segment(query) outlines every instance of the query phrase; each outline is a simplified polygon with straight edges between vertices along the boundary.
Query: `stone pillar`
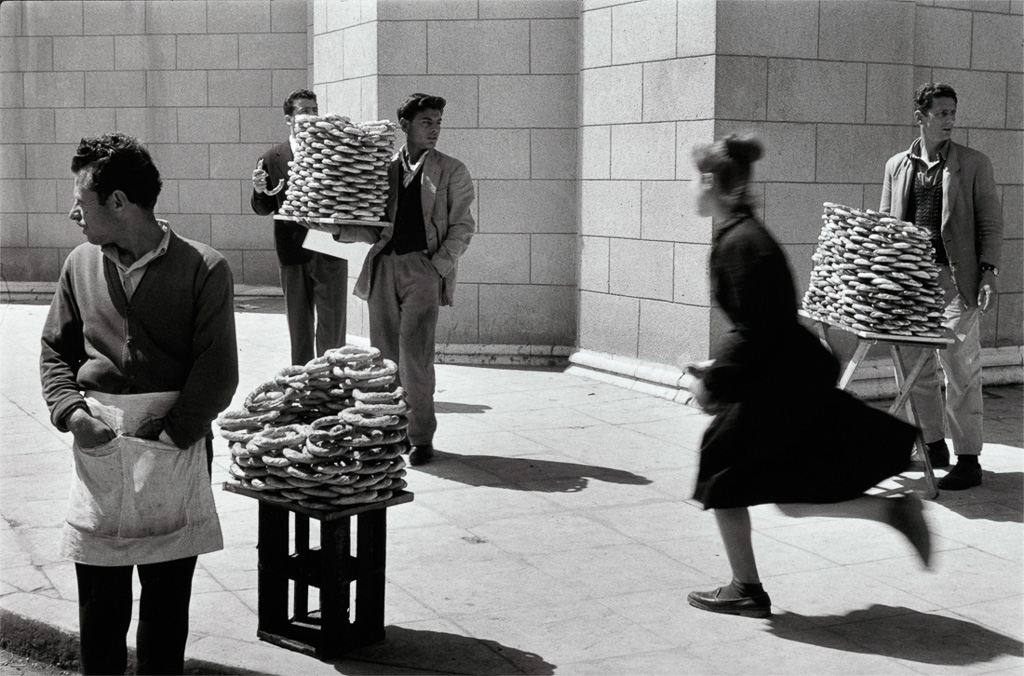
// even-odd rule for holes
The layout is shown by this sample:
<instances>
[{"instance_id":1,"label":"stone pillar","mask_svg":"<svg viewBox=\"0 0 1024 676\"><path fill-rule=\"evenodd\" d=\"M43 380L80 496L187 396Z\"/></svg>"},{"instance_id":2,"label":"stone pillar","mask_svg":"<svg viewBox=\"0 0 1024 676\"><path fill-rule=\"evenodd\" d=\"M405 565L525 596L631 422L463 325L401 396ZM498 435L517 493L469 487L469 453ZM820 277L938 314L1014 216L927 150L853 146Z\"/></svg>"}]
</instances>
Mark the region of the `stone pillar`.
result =
<instances>
[{"instance_id":1,"label":"stone pillar","mask_svg":"<svg viewBox=\"0 0 1024 676\"><path fill-rule=\"evenodd\" d=\"M670 386L679 381L678 363L707 357L711 339L711 306L706 265L712 234L712 220L695 215L691 147L714 139L716 100L716 4L702 1L646 0L626 3L586 3L581 18L581 164L579 349L570 360L582 366L634 378L640 369L642 379Z\"/></svg>"}]
</instances>

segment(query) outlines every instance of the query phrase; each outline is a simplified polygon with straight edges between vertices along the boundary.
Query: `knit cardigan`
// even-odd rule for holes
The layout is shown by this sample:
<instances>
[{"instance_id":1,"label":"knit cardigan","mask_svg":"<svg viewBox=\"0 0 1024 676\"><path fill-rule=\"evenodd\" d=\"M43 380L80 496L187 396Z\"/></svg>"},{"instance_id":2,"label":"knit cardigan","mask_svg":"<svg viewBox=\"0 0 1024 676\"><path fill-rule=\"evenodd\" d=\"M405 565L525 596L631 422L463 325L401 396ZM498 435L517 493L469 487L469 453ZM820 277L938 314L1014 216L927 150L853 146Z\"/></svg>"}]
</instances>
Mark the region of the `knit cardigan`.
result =
<instances>
[{"instance_id":1,"label":"knit cardigan","mask_svg":"<svg viewBox=\"0 0 1024 676\"><path fill-rule=\"evenodd\" d=\"M67 432L66 417L74 408L85 406L83 391L91 390L113 394L129 394L180 391L179 399L164 419L163 428L179 448L187 448L210 432L210 422L229 405L238 383L238 370L231 271L223 255L208 246L177 236L172 230L166 254L152 260L129 302L114 263L104 256L100 247L88 243L78 246L66 259L44 328L40 364L43 394L56 429Z\"/></svg>"}]
</instances>

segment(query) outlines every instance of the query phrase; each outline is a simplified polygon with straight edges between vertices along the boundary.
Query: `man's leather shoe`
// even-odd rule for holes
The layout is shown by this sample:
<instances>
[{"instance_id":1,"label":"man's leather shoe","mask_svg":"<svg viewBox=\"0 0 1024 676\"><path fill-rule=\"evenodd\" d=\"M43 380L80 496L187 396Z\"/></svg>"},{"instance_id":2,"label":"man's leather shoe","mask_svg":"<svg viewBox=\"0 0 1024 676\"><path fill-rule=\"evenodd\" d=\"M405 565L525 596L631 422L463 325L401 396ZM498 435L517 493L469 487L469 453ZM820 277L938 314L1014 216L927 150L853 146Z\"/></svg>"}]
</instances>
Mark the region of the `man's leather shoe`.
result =
<instances>
[{"instance_id":1,"label":"man's leather shoe","mask_svg":"<svg viewBox=\"0 0 1024 676\"><path fill-rule=\"evenodd\" d=\"M928 453L932 468L945 468L949 466L950 462L950 453L947 445L944 439L927 444Z\"/></svg>"},{"instance_id":2,"label":"man's leather shoe","mask_svg":"<svg viewBox=\"0 0 1024 676\"><path fill-rule=\"evenodd\" d=\"M982 483L982 470L979 464L966 465L963 461L959 461L948 474L938 481L937 487L941 490L963 490L978 486Z\"/></svg>"},{"instance_id":3,"label":"man's leather shoe","mask_svg":"<svg viewBox=\"0 0 1024 676\"><path fill-rule=\"evenodd\" d=\"M763 618L771 616L771 603L768 594L764 593L749 597L734 599L725 599L719 598L723 588L721 588L706 592L691 592L687 598L690 605L697 608L711 612L738 615L748 617Z\"/></svg>"},{"instance_id":4,"label":"man's leather shoe","mask_svg":"<svg viewBox=\"0 0 1024 676\"><path fill-rule=\"evenodd\" d=\"M414 466L426 464L428 462L433 458L434 452L433 446L430 444L412 446L409 456L409 463Z\"/></svg>"}]
</instances>

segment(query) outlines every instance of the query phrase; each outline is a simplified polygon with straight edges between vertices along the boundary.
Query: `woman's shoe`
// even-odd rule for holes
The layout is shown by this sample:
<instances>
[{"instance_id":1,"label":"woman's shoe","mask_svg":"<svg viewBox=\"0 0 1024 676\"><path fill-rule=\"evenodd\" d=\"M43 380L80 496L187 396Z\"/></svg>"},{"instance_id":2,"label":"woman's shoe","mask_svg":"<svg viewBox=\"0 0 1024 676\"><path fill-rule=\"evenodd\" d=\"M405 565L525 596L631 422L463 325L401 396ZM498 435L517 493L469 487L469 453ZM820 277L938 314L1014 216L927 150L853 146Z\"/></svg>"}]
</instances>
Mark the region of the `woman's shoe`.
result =
<instances>
[{"instance_id":1,"label":"woman's shoe","mask_svg":"<svg viewBox=\"0 0 1024 676\"><path fill-rule=\"evenodd\" d=\"M724 588L720 588L705 592L691 592L687 598L690 605L699 609L712 612L758 618L765 618L771 616L771 602L767 593L762 593L751 597L733 598L719 598Z\"/></svg>"}]
</instances>

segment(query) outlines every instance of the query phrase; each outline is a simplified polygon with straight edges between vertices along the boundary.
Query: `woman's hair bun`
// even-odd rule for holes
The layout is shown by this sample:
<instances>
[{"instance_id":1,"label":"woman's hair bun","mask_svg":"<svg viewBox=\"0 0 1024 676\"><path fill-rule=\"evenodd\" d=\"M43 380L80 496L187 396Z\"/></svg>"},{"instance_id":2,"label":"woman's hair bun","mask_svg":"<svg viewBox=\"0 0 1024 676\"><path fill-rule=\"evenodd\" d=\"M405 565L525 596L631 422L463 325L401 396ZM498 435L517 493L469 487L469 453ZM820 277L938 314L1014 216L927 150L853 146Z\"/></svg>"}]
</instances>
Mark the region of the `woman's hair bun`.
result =
<instances>
[{"instance_id":1,"label":"woman's hair bun","mask_svg":"<svg viewBox=\"0 0 1024 676\"><path fill-rule=\"evenodd\" d=\"M752 164L763 156L763 146L753 133L743 133L741 134L730 134L723 139L726 153L729 158L737 162L745 164Z\"/></svg>"}]
</instances>

